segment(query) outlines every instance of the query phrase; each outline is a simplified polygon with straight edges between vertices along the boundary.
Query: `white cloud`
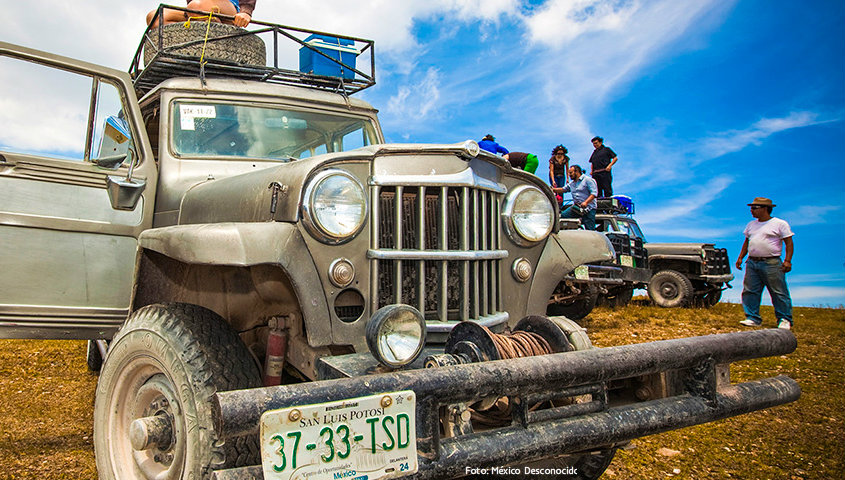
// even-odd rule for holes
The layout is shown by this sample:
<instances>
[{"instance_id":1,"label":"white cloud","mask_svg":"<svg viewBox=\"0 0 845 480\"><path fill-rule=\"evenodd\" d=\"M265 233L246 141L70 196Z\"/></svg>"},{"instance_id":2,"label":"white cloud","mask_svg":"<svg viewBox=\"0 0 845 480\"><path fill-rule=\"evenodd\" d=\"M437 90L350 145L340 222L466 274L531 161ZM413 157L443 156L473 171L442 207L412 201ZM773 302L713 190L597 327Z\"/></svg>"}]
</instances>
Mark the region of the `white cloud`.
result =
<instances>
[{"instance_id":1,"label":"white cloud","mask_svg":"<svg viewBox=\"0 0 845 480\"><path fill-rule=\"evenodd\" d=\"M386 114L397 118L412 119L425 119L432 111L440 98L439 87L440 75L438 70L434 68L429 68L425 75L419 82L399 87L397 93L388 101Z\"/></svg>"},{"instance_id":2,"label":"white cloud","mask_svg":"<svg viewBox=\"0 0 845 480\"><path fill-rule=\"evenodd\" d=\"M793 210L785 212L777 216L784 219L792 226L801 226L828 223L826 217L832 213L841 211L844 208L840 205L805 205ZM840 219L840 221L834 223L845 223L845 220Z\"/></svg>"},{"instance_id":3,"label":"white cloud","mask_svg":"<svg viewBox=\"0 0 845 480\"><path fill-rule=\"evenodd\" d=\"M804 127L826 122L818 120L818 116L815 112L802 111L789 113L786 117L774 118L764 118L756 122L748 128L741 130L733 130L717 134L700 142L699 153L702 158L708 159L717 158L726 154L740 151L751 145L760 145L762 141L776 133L791 129Z\"/></svg>"},{"instance_id":4,"label":"white cloud","mask_svg":"<svg viewBox=\"0 0 845 480\"><path fill-rule=\"evenodd\" d=\"M722 175L709 180L706 184L691 191L687 191L665 206L652 208L642 214L638 214L638 224L646 226L659 226L680 218L690 219L695 212L699 211L706 205L714 200L733 183L733 177Z\"/></svg>"},{"instance_id":5,"label":"white cloud","mask_svg":"<svg viewBox=\"0 0 845 480\"><path fill-rule=\"evenodd\" d=\"M802 286L798 287L790 288L790 295L793 301L805 303L812 301L823 303L840 304L845 303L845 287Z\"/></svg>"},{"instance_id":6,"label":"white cloud","mask_svg":"<svg viewBox=\"0 0 845 480\"><path fill-rule=\"evenodd\" d=\"M632 1L580 0L551 0L541 7L535 12L527 16L526 23L531 41L540 44L556 48L560 48L580 36L586 33L618 30L625 27L629 19L639 7L639 2Z\"/></svg>"}]
</instances>

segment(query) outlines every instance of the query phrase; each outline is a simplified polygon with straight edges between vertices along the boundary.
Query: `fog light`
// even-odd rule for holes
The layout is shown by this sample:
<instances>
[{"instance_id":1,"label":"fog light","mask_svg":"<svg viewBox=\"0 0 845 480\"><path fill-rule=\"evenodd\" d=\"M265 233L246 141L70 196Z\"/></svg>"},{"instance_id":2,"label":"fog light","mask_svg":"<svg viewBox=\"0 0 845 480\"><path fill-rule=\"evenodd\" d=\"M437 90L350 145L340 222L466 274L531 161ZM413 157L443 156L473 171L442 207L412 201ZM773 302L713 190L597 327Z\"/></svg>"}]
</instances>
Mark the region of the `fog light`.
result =
<instances>
[{"instance_id":1,"label":"fog light","mask_svg":"<svg viewBox=\"0 0 845 480\"><path fill-rule=\"evenodd\" d=\"M525 282L529 280L533 272L531 264L526 258L520 258L515 260L512 267L512 273L515 279L520 282Z\"/></svg>"},{"instance_id":2,"label":"fog light","mask_svg":"<svg viewBox=\"0 0 845 480\"><path fill-rule=\"evenodd\" d=\"M373 314L366 327L366 338L369 349L374 357L381 363L390 367L400 367L413 362L421 353L425 343L426 329L425 321L421 313L416 309L408 305L397 304L383 307Z\"/></svg>"},{"instance_id":3,"label":"fog light","mask_svg":"<svg viewBox=\"0 0 845 480\"><path fill-rule=\"evenodd\" d=\"M339 288L343 288L349 285L353 281L355 274L354 267L349 260L342 258L334 260L329 268L329 278L332 283Z\"/></svg>"}]
</instances>

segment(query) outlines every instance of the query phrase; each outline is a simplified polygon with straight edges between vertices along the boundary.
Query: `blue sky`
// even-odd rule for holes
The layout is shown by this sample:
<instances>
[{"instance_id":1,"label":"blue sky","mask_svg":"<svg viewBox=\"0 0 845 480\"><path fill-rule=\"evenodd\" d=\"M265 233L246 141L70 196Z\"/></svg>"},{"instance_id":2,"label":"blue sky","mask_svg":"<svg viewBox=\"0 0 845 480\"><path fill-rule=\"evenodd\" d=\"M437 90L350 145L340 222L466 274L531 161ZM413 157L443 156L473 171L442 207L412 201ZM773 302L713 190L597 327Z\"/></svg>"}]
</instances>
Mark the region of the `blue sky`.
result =
<instances>
[{"instance_id":1,"label":"blue sky","mask_svg":"<svg viewBox=\"0 0 845 480\"><path fill-rule=\"evenodd\" d=\"M493 133L506 148L537 153L541 157L540 176L546 178L548 154L553 146L563 142L574 162L587 165L592 135L602 135L621 158L614 170L614 190L634 197L640 223L650 241L710 241L727 248L734 260L742 243L742 228L751 219L747 203L757 196L772 197L778 205L774 214L791 222L795 233L794 271L788 276L796 305L845 304L845 128L845 36L840 28L845 20L845 3L833 1L775 1L723 2L610 2L562 2L577 6L565 12L585 23L579 36L568 39L533 35L530 14L538 15L549 3L521 7L519 16L503 15L492 21L449 21L446 15L417 20L412 31L419 46L400 60L379 57L379 85L362 96L382 108L383 126L389 141L457 141ZM602 26L590 15L600 11L618 18L618 23ZM737 278L725 298L738 300L743 272L735 271ZM548 25L572 27L572 19ZM410 71L403 64L414 55Z\"/></svg>"},{"instance_id":2,"label":"blue sky","mask_svg":"<svg viewBox=\"0 0 845 480\"><path fill-rule=\"evenodd\" d=\"M795 235L794 271L788 277L795 305L845 304L845 35L845 3L840 0L649 0L437 0L371 1L259 0L256 19L375 39L378 85L358 95L381 109L382 126L388 141L452 143L493 133L506 148L536 153L542 161L537 174L546 179L548 153L558 143L568 146L573 162L586 165L592 149L589 138L601 134L621 158L614 168L614 190L635 198L638 218L649 241L710 241L727 248L734 260L742 243L741 230L751 218L746 204L757 196L771 197L778 205L774 214L791 222ZM89 0L89 8L43 0L4 5L7 21L0 39L126 70L143 30L143 18L154 2L130 2L117 8L108 0ZM738 276L725 298L738 300L743 272L734 272Z\"/></svg>"}]
</instances>

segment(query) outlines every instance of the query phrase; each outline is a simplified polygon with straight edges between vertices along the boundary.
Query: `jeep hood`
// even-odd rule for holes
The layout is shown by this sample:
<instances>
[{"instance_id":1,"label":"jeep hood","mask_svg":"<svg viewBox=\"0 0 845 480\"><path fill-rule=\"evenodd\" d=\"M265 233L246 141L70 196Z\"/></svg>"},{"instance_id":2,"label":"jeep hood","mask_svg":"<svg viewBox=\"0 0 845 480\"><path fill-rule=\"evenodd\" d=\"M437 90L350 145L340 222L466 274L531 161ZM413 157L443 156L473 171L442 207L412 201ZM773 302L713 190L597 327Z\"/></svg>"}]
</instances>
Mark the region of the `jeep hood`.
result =
<instances>
[{"instance_id":1,"label":"jeep hood","mask_svg":"<svg viewBox=\"0 0 845 480\"><path fill-rule=\"evenodd\" d=\"M520 170L514 170L506 160L483 151L478 152L473 148L474 142L469 141L458 144L380 144L349 151L320 155L230 177L203 181L187 190L181 201L178 224L230 222L297 221L299 217L299 208L303 190L314 173L332 167L342 168L354 173L365 187L373 177L386 178L397 176L417 177L435 175L453 176L457 179L470 175L482 182L501 182L509 176L509 183L532 183L553 199L550 188L536 176Z\"/></svg>"},{"instance_id":2,"label":"jeep hood","mask_svg":"<svg viewBox=\"0 0 845 480\"><path fill-rule=\"evenodd\" d=\"M653 243L649 242L644 245L650 256L655 255L691 255L700 256L703 249L708 248L712 248L716 245L712 243Z\"/></svg>"}]
</instances>

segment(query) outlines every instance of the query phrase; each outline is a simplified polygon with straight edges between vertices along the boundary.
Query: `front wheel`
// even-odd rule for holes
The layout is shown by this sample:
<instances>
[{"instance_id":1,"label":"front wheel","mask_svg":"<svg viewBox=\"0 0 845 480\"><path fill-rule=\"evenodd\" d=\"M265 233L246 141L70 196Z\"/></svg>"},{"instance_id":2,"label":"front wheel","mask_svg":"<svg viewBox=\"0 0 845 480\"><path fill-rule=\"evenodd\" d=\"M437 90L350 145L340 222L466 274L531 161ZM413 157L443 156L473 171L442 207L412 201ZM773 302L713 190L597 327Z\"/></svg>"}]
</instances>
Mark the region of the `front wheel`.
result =
<instances>
[{"instance_id":1,"label":"front wheel","mask_svg":"<svg viewBox=\"0 0 845 480\"><path fill-rule=\"evenodd\" d=\"M95 398L94 419L94 445L99 478L113 480L209 478L212 469L258 463L258 439L245 437L223 443L217 436L212 419L210 399L215 392L254 387L261 384L258 370L245 346L223 319L209 309L187 304L148 305L133 313L114 340L102 368Z\"/></svg>"},{"instance_id":2,"label":"front wheel","mask_svg":"<svg viewBox=\"0 0 845 480\"><path fill-rule=\"evenodd\" d=\"M667 308L682 307L687 305L692 300L693 288L691 281L681 273L674 270L663 270L654 275L648 285L648 293L653 302L661 307Z\"/></svg>"}]
</instances>

